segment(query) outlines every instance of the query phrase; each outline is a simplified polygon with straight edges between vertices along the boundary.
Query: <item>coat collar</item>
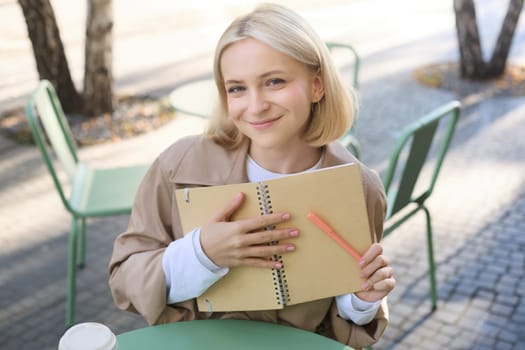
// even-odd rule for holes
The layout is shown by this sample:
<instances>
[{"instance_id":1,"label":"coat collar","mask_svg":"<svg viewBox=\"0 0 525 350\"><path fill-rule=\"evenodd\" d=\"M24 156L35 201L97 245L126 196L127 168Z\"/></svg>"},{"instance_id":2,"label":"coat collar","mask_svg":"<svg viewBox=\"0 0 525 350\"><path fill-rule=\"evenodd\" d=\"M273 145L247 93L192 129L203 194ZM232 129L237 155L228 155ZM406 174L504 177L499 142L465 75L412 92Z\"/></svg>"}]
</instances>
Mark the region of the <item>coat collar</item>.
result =
<instances>
[{"instance_id":1,"label":"coat collar","mask_svg":"<svg viewBox=\"0 0 525 350\"><path fill-rule=\"evenodd\" d=\"M195 136L182 141L178 145L177 143L167 152L173 155L168 157L171 166L177 166L169 173L170 181L179 184L189 184L203 186L221 185L228 184L248 182L245 167L245 161L248 149L248 143L242 144L238 149L232 150L228 150L204 136Z\"/></svg>"},{"instance_id":2,"label":"coat collar","mask_svg":"<svg viewBox=\"0 0 525 350\"><path fill-rule=\"evenodd\" d=\"M322 167L328 167L333 166L350 163L360 163L343 145L336 141L329 144L325 146L325 156L323 162Z\"/></svg>"},{"instance_id":3,"label":"coat collar","mask_svg":"<svg viewBox=\"0 0 525 350\"><path fill-rule=\"evenodd\" d=\"M221 185L228 184L248 182L246 170L246 160L249 143L245 142L238 149L232 150L228 150L205 137L192 137L185 140L168 152L174 154L167 160L173 165L179 164L170 174L170 181L179 184L189 184L203 186ZM322 167L327 167L358 161L342 145L337 142L333 142L325 146L325 154ZM172 158L180 158L179 161Z\"/></svg>"}]
</instances>

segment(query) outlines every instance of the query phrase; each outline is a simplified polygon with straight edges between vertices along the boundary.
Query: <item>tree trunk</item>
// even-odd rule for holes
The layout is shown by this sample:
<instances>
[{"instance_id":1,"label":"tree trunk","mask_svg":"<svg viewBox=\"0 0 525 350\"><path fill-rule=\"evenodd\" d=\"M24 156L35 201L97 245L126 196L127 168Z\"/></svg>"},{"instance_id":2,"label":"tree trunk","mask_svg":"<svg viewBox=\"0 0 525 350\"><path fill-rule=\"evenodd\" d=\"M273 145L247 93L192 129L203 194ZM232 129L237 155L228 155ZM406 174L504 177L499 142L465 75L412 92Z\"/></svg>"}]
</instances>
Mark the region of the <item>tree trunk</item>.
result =
<instances>
[{"instance_id":1,"label":"tree trunk","mask_svg":"<svg viewBox=\"0 0 525 350\"><path fill-rule=\"evenodd\" d=\"M98 115L102 113L112 113L114 108L112 85L113 85L112 64L112 31L113 27L112 6L112 0L89 0L88 3L86 37L85 57L84 92L84 102L86 107L85 111L90 115Z\"/></svg>"},{"instance_id":2,"label":"tree trunk","mask_svg":"<svg viewBox=\"0 0 525 350\"><path fill-rule=\"evenodd\" d=\"M496 78L502 75L504 72L516 26L525 0L510 0L506 15L502 23L502 26L493 52L490 61L487 63L483 60L476 18L475 8L473 0L454 0L454 8L456 20L456 25L460 56L460 74L462 78L475 80Z\"/></svg>"},{"instance_id":3,"label":"tree trunk","mask_svg":"<svg viewBox=\"0 0 525 350\"><path fill-rule=\"evenodd\" d=\"M507 59L517 23L525 0L511 0L499 34L492 56L487 66L487 77L497 77L503 74L505 69Z\"/></svg>"},{"instance_id":4,"label":"tree trunk","mask_svg":"<svg viewBox=\"0 0 525 350\"><path fill-rule=\"evenodd\" d=\"M463 79L474 79L484 77L486 68L483 60L479 34L477 25L475 9L473 0L454 0L454 7L456 22L456 26L460 55L460 74Z\"/></svg>"},{"instance_id":5,"label":"tree trunk","mask_svg":"<svg viewBox=\"0 0 525 350\"><path fill-rule=\"evenodd\" d=\"M23 12L27 26L28 34L31 41L35 58L37 69L40 79L47 79L52 83L56 90L65 113L77 113L82 111L82 100L74 85L70 73L67 60L52 6L49 0L18 0Z\"/></svg>"}]
</instances>

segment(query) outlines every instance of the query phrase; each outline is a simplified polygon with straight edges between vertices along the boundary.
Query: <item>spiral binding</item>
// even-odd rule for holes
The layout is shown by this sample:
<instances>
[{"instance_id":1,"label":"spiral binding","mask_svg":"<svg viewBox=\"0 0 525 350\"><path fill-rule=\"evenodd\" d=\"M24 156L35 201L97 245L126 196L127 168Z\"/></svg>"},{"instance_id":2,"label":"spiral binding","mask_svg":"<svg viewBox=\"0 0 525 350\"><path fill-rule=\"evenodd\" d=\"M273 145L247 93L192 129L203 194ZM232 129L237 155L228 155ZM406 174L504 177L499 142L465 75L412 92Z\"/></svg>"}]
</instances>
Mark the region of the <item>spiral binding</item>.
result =
<instances>
[{"instance_id":1,"label":"spiral binding","mask_svg":"<svg viewBox=\"0 0 525 350\"><path fill-rule=\"evenodd\" d=\"M286 273L281 255L274 255L272 258L273 261L281 263L281 269L272 269L272 272L276 297L279 305L285 305L290 302L290 297L286 279ZM273 211L268 185L259 182L257 189L257 193L259 206L261 215L274 213ZM271 230L275 229L275 225L265 227L266 230ZM272 241L269 245L274 245L278 243L278 241Z\"/></svg>"}]
</instances>

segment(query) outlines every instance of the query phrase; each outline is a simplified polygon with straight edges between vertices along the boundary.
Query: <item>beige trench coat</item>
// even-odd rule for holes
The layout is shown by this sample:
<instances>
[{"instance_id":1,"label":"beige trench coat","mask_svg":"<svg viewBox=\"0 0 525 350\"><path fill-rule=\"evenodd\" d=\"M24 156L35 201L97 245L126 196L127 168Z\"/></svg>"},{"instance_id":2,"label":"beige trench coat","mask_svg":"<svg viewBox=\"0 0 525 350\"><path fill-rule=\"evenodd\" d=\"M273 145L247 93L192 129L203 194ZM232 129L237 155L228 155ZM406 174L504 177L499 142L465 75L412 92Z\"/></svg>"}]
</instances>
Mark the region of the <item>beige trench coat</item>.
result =
<instances>
[{"instance_id":1,"label":"beige trench coat","mask_svg":"<svg viewBox=\"0 0 525 350\"><path fill-rule=\"evenodd\" d=\"M358 326L339 317L334 297L269 311L218 313L202 313L197 310L195 299L167 306L167 294L162 262L162 256L166 247L174 240L183 236L175 200L175 189L189 185L218 185L247 182L245 163L248 145L233 151L229 151L202 136L191 136L178 141L162 153L152 165L138 190L127 230L116 239L109 267L109 282L115 303L119 308L139 313L151 324L155 324L187 320L217 318L249 319L284 324L325 335L355 348L364 347L376 342L383 333L388 321L388 312L385 300L372 322L364 326ZM379 240L382 234L386 205L383 187L376 173L362 165L362 174L370 226L374 240ZM336 142L326 146L323 167L358 161L343 147Z\"/></svg>"}]
</instances>

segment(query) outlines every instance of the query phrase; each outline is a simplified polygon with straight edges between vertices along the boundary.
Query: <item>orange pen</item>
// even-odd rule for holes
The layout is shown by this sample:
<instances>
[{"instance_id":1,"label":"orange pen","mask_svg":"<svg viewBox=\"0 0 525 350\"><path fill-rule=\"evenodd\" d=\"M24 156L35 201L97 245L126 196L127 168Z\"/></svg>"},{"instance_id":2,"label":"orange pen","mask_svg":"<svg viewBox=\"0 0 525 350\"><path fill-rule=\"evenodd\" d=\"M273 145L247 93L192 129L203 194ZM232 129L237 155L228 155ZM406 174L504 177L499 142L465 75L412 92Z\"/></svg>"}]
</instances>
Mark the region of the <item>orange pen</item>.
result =
<instances>
[{"instance_id":1,"label":"orange pen","mask_svg":"<svg viewBox=\"0 0 525 350\"><path fill-rule=\"evenodd\" d=\"M359 262L362 258L361 254L358 252L347 242L338 234L324 221L317 215L312 212L307 213L307 218L319 228L323 231L331 238L340 246L344 249L351 255Z\"/></svg>"}]
</instances>

